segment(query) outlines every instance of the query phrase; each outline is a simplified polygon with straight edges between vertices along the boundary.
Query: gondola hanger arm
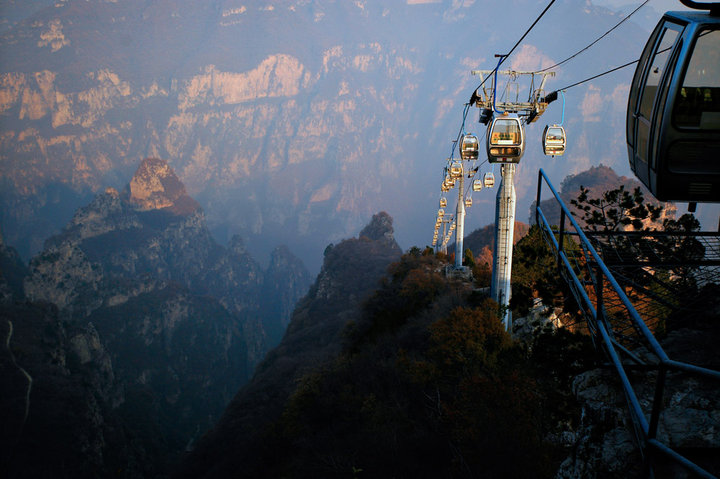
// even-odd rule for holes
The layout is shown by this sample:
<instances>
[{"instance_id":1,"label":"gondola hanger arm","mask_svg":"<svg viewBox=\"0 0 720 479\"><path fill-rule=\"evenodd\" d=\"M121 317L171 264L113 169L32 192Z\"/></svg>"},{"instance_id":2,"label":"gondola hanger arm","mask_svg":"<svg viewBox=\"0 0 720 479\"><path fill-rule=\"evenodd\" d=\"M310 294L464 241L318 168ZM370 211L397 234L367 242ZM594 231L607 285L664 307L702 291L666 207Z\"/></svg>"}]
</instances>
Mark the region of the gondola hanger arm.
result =
<instances>
[{"instance_id":1,"label":"gondola hanger arm","mask_svg":"<svg viewBox=\"0 0 720 479\"><path fill-rule=\"evenodd\" d=\"M711 15L720 15L720 2L712 2L708 3L704 2L700 2L693 0L679 0L682 4L689 8L700 10L709 10Z\"/></svg>"}]
</instances>

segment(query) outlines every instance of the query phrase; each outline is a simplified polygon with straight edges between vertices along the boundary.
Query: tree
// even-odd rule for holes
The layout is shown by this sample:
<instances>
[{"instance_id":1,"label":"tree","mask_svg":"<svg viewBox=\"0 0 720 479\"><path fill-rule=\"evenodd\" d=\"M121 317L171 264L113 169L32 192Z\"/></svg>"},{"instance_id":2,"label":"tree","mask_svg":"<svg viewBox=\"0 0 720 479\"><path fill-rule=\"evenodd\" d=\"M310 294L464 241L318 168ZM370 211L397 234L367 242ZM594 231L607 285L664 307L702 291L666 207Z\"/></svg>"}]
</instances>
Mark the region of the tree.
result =
<instances>
[{"instance_id":1,"label":"tree","mask_svg":"<svg viewBox=\"0 0 720 479\"><path fill-rule=\"evenodd\" d=\"M604 192L600 198L590 198L588 189L581 185L577 200L571 200L571 204L582 212L581 221L590 229L594 231L616 231L625 230L629 227L639 230L647 227L649 223L656 222L664 210L664 206L646 203L641 188L637 186L632 193L627 191L623 184L615 189Z\"/></svg>"},{"instance_id":2,"label":"tree","mask_svg":"<svg viewBox=\"0 0 720 479\"><path fill-rule=\"evenodd\" d=\"M688 302L688 298L697 294L697 283L695 277L698 262L705 257L705 247L691 234L699 230L700 225L693 215L686 214L677 219L666 217L665 205L646 202L639 186L629 193L622 185L615 189L604 192L599 198L591 198L587 188L581 186L578 198L570 201L581 213L581 221L589 230L600 234L589 234L594 246L613 275L648 324L662 331L664 320L673 310ZM624 307L617 302L613 306L612 299L615 294L608 284L604 282L603 294L607 311L624 317ZM589 289L588 293L591 298L595 297L596 291Z\"/></svg>"}]
</instances>

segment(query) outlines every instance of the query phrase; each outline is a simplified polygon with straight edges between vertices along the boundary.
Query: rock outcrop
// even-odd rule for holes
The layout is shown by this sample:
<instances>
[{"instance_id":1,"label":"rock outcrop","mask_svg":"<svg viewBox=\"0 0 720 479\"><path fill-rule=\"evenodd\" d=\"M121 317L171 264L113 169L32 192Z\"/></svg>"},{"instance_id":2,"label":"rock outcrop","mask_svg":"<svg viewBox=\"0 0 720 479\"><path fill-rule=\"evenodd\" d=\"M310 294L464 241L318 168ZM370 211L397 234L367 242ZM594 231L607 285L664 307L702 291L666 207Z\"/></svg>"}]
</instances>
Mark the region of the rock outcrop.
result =
<instances>
[{"instance_id":1,"label":"rock outcrop","mask_svg":"<svg viewBox=\"0 0 720 479\"><path fill-rule=\"evenodd\" d=\"M27 268L14 248L5 244L0 231L0 304L9 302L14 298L21 299L24 297L23 286L24 279L27 274Z\"/></svg>"},{"instance_id":2,"label":"rock outcrop","mask_svg":"<svg viewBox=\"0 0 720 479\"><path fill-rule=\"evenodd\" d=\"M634 427L629 417L627 400L615 372L608 368L588 370L575 378L572 389L582 408L582 413L578 427L571 434L567 441L571 448L571 453L562 463L557 474L558 479L581 477L594 478L646 478L643 468L643 459L633 431ZM669 371L666 378L657 432L658 440L717 476L720 471L717 452L720 448L720 396L718 381L678 371ZM660 343L671 358L720 370L716 348L718 333L717 327L713 326L712 330L680 329L670 332ZM649 419L656 393L657 371L638 369L627 372L645 415ZM655 472L660 477L694 477L681 466L659 454L654 459ZM715 307L713 324L717 320Z\"/></svg>"},{"instance_id":3,"label":"rock outcrop","mask_svg":"<svg viewBox=\"0 0 720 479\"><path fill-rule=\"evenodd\" d=\"M199 209L197 202L188 196L184 186L175 173L166 162L156 158L150 158L143 161L128 186L129 194L129 201L137 210L142 211L166 209L178 215L189 214Z\"/></svg>"}]
</instances>

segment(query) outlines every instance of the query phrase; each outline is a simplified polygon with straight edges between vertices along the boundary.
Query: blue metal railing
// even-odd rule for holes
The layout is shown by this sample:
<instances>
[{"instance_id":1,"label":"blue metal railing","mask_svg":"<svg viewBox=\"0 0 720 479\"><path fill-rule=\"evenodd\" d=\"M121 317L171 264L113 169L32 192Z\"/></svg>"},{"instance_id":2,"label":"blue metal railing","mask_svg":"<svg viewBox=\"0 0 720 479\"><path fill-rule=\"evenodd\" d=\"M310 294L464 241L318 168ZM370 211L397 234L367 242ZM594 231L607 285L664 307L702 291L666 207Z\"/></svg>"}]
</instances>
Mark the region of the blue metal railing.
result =
<instances>
[{"instance_id":1,"label":"blue metal railing","mask_svg":"<svg viewBox=\"0 0 720 479\"><path fill-rule=\"evenodd\" d=\"M652 453L658 453L701 477L710 478L716 477L657 438L658 427L662 410L668 372L680 372L720 381L720 372L691 364L670 359L639 314L563 201L542 169L539 170L535 213L537 225L541 228L545 239L554 251L562 275L570 287L582 311L596 346L603 350L620 380L625 395L640 451L645 461L646 471L649 476L654 476ZM623 358L629 362L649 366L657 371L654 395L649 413L643 411L636 389L630 381ZM542 194L543 184L547 186L560 209L559 225L552 227L542 209ZM634 344L641 347L653 357L644 360L620 339L630 329L634 334ZM622 311L615 310L609 315L604 303L604 295L612 294L621 306ZM591 300L588 289L593 288L595 299ZM567 248L573 248L573 254L568 254ZM630 327L618 327L623 323Z\"/></svg>"}]
</instances>

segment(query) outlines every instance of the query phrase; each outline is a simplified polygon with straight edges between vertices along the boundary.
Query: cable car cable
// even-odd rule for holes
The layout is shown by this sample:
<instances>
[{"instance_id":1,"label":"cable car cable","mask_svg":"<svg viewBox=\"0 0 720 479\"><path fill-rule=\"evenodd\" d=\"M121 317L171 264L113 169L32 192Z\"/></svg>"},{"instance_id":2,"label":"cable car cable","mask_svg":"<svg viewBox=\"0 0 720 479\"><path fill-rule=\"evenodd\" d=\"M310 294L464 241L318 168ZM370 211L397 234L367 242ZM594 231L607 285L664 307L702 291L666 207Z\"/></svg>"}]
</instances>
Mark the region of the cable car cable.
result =
<instances>
[{"instance_id":1,"label":"cable car cable","mask_svg":"<svg viewBox=\"0 0 720 479\"><path fill-rule=\"evenodd\" d=\"M497 70L502 63L512 54L517 47L524 39L530 32L549 9L555 2L555 0L551 0L550 2L532 24L526 31L518 41L504 57L499 63L495 70L483 80L474 91L469 102L471 105L475 103L476 93L478 89L482 87L489 77L497 73Z\"/></svg>"},{"instance_id":2,"label":"cable car cable","mask_svg":"<svg viewBox=\"0 0 720 479\"><path fill-rule=\"evenodd\" d=\"M562 61L544 69L538 70L538 73L541 73L550 70L559 66L569 61L590 48L618 27L649 2L651 0L646 0L629 14L622 19L609 30L599 37L594 41L585 47L569 57Z\"/></svg>"},{"instance_id":3,"label":"cable car cable","mask_svg":"<svg viewBox=\"0 0 720 479\"><path fill-rule=\"evenodd\" d=\"M465 132L465 124L468 112L471 105L469 103L465 103L463 111L463 120L460 129L456 138L452 143L450 158L453 159L454 155L455 148L464 134Z\"/></svg>"},{"instance_id":4,"label":"cable car cable","mask_svg":"<svg viewBox=\"0 0 720 479\"><path fill-rule=\"evenodd\" d=\"M504 55L505 59L502 60L501 63L505 61L513 52L530 32L544 15L554 3L556 0L551 0L549 4L545 8L542 13L541 13L518 41L506 55Z\"/></svg>"},{"instance_id":5,"label":"cable car cable","mask_svg":"<svg viewBox=\"0 0 720 479\"><path fill-rule=\"evenodd\" d=\"M559 89L549 94L545 97L545 101L549 103L557 99L557 93L574 87L597 78L616 71L634 64L638 63L640 59L637 59L604 72L593 76L584 80L577 82L565 87Z\"/></svg>"},{"instance_id":6,"label":"cable car cable","mask_svg":"<svg viewBox=\"0 0 720 479\"><path fill-rule=\"evenodd\" d=\"M641 60L638 59L614 68L605 72L599 74L568 86L554 91L549 94L545 97L545 101L549 103L557 99L557 93L568 89L578 85L613 72L634 64L639 62ZM658 53L668 52L666 51L672 50L673 46L671 46L657 52ZM710 30L699 35L701 37L711 32L713 30Z\"/></svg>"}]
</instances>

